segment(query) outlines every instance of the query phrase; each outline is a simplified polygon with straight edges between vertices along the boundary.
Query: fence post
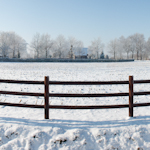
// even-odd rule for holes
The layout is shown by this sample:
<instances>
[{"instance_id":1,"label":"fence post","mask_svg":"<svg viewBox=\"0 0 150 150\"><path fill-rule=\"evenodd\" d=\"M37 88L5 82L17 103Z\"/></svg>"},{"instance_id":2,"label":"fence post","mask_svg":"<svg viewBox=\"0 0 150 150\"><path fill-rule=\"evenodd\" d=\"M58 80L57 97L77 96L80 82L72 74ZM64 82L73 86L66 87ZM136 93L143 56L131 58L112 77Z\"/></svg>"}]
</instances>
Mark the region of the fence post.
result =
<instances>
[{"instance_id":1,"label":"fence post","mask_svg":"<svg viewBox=\"0 0 150 150\"><path fill-rule=\"evenodd\" d=\"M133 117L133 76L129 76L129 117Z\"/></svg>"},{"instance_id":2,"label":"fence post","mask_svg":"<svg viewBox=\"0 0 150 150\"><path fill-rule=\"evenodd\" d=\"M49 77L47 76L45 76L44 85L45 89L44 96L45 100L44 107L45 114L43 115L45 115L45 119L49 119Z\"/></svg>"}]
</instances>

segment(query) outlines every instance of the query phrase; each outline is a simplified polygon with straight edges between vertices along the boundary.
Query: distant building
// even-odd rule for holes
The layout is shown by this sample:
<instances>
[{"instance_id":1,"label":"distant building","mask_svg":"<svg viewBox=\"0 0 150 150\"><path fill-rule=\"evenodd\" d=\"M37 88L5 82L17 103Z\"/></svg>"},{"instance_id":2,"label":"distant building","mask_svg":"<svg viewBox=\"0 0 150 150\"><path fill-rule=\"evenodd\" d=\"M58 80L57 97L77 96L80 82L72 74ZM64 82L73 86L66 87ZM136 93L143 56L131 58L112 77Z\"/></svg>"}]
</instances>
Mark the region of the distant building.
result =
<instances>
[{"instance_id":1,"label":"distant building","mask_svg":"<svg viewBox=\"0 0 150 150\"><path fill-rule=\"evenodd\" d=\"M86 59L87 59L88 55L88 48L84 48L80 49L79 48L76 52L75 50L74 56L75 54L75 59L81 58Z\"/></svg>"},{"instance_id":2,"label":"distant building","mask_svg":"<svg viewBox=\"0 0 150 150\"><path fill-rule=\"evenodd\" d=\"M100 55L100 59L109 59L109 56L108 55L104 55L104 54L103 50Z\"/></svg>"},{"instance_id":3,"label":"distant building","mask_svg":"<svg viewBox=\"0 0 150 150\"><path fill-rule=\"evenodd\" d=\"M107 55L106 54L105 59L109 59L109 56Z\"/></svg>"},{"instance_id":4,"label":"distant building","mask_svg":"<svg viewBox=\"0 0 150 150\"><path fill-rule=\"evenodd\" d=\"M104 59L104 55L103 50L100 55L100 59Z\"/></svg>"}]
</instances>

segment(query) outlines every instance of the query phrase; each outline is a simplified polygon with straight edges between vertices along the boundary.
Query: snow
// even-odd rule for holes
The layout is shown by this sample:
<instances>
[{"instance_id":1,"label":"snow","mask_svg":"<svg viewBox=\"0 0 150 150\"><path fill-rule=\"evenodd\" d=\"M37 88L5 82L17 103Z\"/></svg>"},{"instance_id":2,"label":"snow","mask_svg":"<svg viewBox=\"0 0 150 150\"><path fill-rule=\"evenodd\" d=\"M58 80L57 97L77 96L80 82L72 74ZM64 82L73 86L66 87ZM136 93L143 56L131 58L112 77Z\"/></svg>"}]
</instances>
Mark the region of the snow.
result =
<instances>
[{"instance_id":1,"label":"snow","mask_svg":"<svg viewBox=\"0 0 150 150\"><path fill-rule=\"evenodd\" d=\"M13 150L58 150L56 149L65 150L89 150L118 149L145 150L150 149L150 106L134 108L134 117L128 117L128 108L114 109L84 110L74 110L50 109L50 120L44 120L44 110L42 109L9 107L7 106L0 106L0 149ZM136 62L104 63L1 63L0 70L1 79L33 80L43 81L45 76L49 76L50 80L55 81L117 81L128 80L129 76L133 75L135 80L139 80L150 79L150 61L134 61ZM50 85L50 92L57 93L109 93L128 92L128 85L87 85L89 86L81 85ZM88 98L50 98L50 105L100 105L123 104L128 104L128 97ZM34 92L44 92L44 85L5 84L1 82L0 90L11 91ZM43 97L14 96L8 95L0 95L0 102L8 102L32 104L43 104ZM149 91L150 87L150 84L136 84L134 87L134 91ZM141 103L150 101L149 95L145 96L134 96L134 103Z\"/></svg>"}]
</instances>

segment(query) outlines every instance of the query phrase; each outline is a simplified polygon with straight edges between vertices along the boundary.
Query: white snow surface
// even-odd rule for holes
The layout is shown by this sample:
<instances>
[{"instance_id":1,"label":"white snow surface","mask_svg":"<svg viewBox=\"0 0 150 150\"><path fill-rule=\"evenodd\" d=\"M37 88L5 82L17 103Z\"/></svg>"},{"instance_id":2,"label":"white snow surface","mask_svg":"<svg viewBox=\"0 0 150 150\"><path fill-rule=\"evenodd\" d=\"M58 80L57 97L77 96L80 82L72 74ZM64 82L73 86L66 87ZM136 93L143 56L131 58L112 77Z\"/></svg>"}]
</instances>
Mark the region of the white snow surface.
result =
<instances>
[{"instance_id":1,"label":"white snow surface","mask_svg":"<svg viewBox=\"0 0 150 150\"><path fill-rule=\"evenodd\" d=\"M109 150L113 149L124 150L150 150L150 106L134 108L134 117L132 118L128 117L128 108L112 109L72 110L54 109L50 109L50 120L44 120L44 110L36 108L25 108L2 106L1 104L0 109L0 150L70 150ZM97 63L0 63L0 79L19 80L35 80L43 81L45 76L49 76L50 80L55 81L121 81L128 80L130 75L133 75L135 80L139 80L150 79L150 61L133 61L135 62ZM50 92L55 93L111 93L128 92L128 85L54 85L50 85ZM128 96L124 97L116 97L94 98L50 98L50 105L100 105L123 104L128 104ZM36 85L14 84L0 83L0 91L11 91L34 92L44 93L44 85ZM0 102L9 102L25 104L43 104L44 98L42 97L16 96L6 95L0 95ZM150 102L150 95L145 96L134 96L134 103L139 103ZM134 87L134 91L149 91L150 87L150 84L136 84Z\"/></svg>"}]
</instances>

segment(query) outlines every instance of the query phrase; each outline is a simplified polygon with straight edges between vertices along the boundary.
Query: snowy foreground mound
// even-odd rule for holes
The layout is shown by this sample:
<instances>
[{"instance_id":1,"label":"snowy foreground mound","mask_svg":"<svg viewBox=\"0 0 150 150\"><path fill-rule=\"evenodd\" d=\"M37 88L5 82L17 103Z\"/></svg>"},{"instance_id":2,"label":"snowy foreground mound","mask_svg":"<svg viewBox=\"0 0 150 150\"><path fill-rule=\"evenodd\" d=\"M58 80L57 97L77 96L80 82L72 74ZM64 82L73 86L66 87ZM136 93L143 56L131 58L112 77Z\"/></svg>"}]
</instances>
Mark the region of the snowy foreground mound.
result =
<instances>
[{"instance_id":1,"label":"snowy foreground mound","mask_svg":"<svg viewBox=\"0 0 150 150\"><path fill-rule=\"evenodd\" d=\"M10 118L1 118L1 127L0 131L1 137L0 143L1 145L0 149L6 149L10 150L12 149L17 150L21 150L25 149L27 150L31 149L35 150L39 149L44 150L66 149L64 150L75 149L95 150L104 149L150 149L150 117L140 117L132 119L127 120L109 121L81 121L59 120L51 120L47 121L43 120L36 120L22 119Z\"/></svg>"},{"instance_id":2,"label":"snowy foreground mound","mask_svg":"<svg viewBox=\"0 0 150 150\"><path fill-rule=\"evenodd\" d=\"M50 120L44 120L44 109L19 108L15 107L0 106L0 150L38 150L55 150L59 149L66 150L95 150L116 149L123 150L127 149L136 150L146 150L150 149L150 107L142 107L134 108L134 118L128 118L128 108L116 109L86 110L68 110L50 109ZM96 81L127 80L129 75L133 75L135 80L146 79L150 79L150 61L134 61L136 62L116 63L1 63L0 69L1 79L35 80L44 80L44 76L49 76L50 80L57 81L55 80L68 81ZM50 86L50 92L55 93L111 93L128 92L128 85L117 85L77 86L66 86L61 85L57 86ZM128 97L115 97L111 98L50 98L50 104L55 105L100 105L123 104L128 104ZM34 104L43 104L43 97L12 96L8 95L0 95L0 101L2 102ZM5 84L1 83L0 90L11 91L34 92L44 92L44 86L40 85L29 85ZM134 91L138 92L145 91L149 91L150 87L150 84L139 84L134 86ZM134 96L134 103L150 102L150 95L145 96Z\"/></svg>"}]
</instances>

